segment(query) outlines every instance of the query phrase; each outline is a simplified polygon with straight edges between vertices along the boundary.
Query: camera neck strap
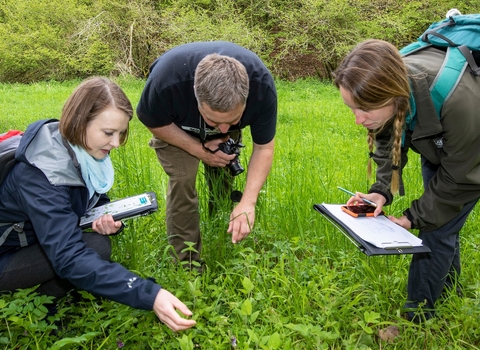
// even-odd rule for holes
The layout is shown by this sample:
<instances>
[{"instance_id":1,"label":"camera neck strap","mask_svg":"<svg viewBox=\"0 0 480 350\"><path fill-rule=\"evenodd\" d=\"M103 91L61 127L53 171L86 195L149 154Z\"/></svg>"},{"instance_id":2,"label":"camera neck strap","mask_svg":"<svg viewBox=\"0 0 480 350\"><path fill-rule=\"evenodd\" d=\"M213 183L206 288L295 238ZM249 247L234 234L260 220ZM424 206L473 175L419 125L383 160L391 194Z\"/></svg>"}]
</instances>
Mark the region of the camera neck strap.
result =
<instances>
[{"instance_id":1,"label":"camera neck strap","mask_svg":"<svg viewBox=\"0 0 480 350\"><path fill-rule=\"evenodd\" d=\"M220 150L218 147L216 150L211 150L210 148L206 147L204 141L201 142L202 144L203 149L207 151L212 154L214 154Z\"/></svg>"},{"instance_id":2,"label":"camera neck strap","mask_svg":"<svg viewBox=\"0 0 480 350\"><path fill-rule=\"evenodd\" d=\"M219 151L221 149L219 148L215 149L217 150L212 150L209 148L205 146L206 139L207 135L206 123L201 114L200 113L199 120L199 131L200 141L202 145L203 149L213 154ZM236 126L240 131L240 121ZM238 142L238 140L235 141Z\"/></svg>"},{"instance_id":3,"label":"camera neck strap","mask_svg":"<svg viewBox=\"0 0 480 350\"><path fill-rule=\"evenodd\" d=\"M205 122L200 113L199 122L199 134L201 143L204 150L209 152L213 154L220 150L219 149L218 147L216 150L212 150L209 148L205 146L207 132L206 127L206 122Z\"/></svg>"}]
</instances>

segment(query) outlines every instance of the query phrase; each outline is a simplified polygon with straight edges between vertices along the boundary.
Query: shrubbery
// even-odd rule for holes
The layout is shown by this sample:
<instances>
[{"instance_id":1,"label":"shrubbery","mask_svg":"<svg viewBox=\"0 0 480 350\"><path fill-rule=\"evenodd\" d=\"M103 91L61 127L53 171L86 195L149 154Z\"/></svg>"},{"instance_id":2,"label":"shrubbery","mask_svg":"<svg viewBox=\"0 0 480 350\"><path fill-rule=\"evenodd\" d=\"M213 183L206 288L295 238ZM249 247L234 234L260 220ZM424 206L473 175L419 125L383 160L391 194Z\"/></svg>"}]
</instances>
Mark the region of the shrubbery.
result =
<instances>
[{"instance_id":1,"label":"shrubbery","mask_svg":"<svg viewBox=\"0 0 480 350\"><path fill-rule=\"evenodd\" d=\"M257 53L277 77L291 79L313 75L327 79L331 71L354 44L364 39L373 37L388 40L400 47L413 40L433 21L441 19L449 8L454 7L465 13L478 11L472 2L462 4L457 1L430 0L420 1L363 0L193 0L28 0L0 0L0 82L29 82L43 80L63 80L94 75L117 75L124 74L142 77L147 76L149 65L162 53L179 44L194 41L226 40L235 42Z\"/></svg>"}]
</instances>

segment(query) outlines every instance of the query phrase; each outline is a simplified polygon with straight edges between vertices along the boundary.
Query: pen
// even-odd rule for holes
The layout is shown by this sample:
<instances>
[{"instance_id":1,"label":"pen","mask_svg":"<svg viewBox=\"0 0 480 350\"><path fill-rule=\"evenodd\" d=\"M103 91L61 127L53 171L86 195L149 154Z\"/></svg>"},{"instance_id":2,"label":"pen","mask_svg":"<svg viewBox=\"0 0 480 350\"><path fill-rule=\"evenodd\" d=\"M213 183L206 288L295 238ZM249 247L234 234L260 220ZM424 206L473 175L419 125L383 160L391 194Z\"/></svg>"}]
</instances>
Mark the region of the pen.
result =
<instances>
[{"instance_id":1,"label":"pen","mask_svg":"<svg viewBox=\"0 0 480 350\"><path fill-rule=\"evenodd\" d=\"M356 196L355 193L354 193L339 186L337 186L337 188L351 195L352 196ZM367 199L363 198L360 198L366 203L372 205L372 206L377 207L377 205L373 202Z\"/></svg>"}]
</instances>

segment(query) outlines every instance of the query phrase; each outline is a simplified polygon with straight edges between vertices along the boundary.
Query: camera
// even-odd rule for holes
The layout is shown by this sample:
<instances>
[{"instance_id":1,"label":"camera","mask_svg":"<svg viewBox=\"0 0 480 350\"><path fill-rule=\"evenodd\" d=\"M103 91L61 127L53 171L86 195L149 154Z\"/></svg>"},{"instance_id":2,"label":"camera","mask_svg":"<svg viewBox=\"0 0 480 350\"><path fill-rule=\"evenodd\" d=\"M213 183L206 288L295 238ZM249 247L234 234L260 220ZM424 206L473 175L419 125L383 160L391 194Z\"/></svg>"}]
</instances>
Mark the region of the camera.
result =
<instances>
[{"instance_id":1,"label":"camera","mask_svg":"<svg viewBox=\"0 0 480 350\"><path fill-rule=\"evenodd\" d=\"M236 176L242 173L244 169L241 165L238 157L240 154L240 148L244 147L244 145L240 143L235 142L231 137L225 142L218 144L218 149L227 154L236 154L235 158L231 160L227 166L229 169L232 176Z\"/></svg>"}]
</instances>

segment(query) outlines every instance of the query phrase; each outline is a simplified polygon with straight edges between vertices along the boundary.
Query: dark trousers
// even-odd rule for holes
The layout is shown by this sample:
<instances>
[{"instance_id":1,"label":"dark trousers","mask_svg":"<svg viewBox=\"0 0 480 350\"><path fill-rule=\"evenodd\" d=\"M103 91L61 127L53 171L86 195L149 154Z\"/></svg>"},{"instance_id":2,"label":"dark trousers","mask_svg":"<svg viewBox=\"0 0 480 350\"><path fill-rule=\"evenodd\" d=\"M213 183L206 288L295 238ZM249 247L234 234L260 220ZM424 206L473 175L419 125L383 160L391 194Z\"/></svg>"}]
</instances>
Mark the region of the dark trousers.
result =
<instances>
[{"instance_id":1,"label":"dark trousers","mask_svg":"<svg viewBox=\"0 0 480 350\"><path fill-rule=\"evenodd\" d=\"M10 260L0 277L0 291L13 291L20 289L33 287L39 285L36 291L40 294L52 296L59 298L65 296L70 290L75 289L73 285L65 279L61 279L55 272L50 261L39 244L36 244L19 249ZM88 248L94 249L104 260L110 259L111 251L111 246L110 237L91 232L85 232L82 236Z\"/></svg>"},{"instance_id":2,"label":"dark trousers","mask_svg":"<svg viewBox=\"0 0 480 350\"><path fill-rule=\"evenodd\" d=\"M462 211L453 219L443 226L433 231L426 232L421 230L419 236L423 243L431 249L431 253L427 253L413 254L408 277L408 300L405 307L411 309L416 309L421 306L426 320L434 316L434 309L435 303L445 288L455 288L458 284L458 278L461 271L459 237L459 232L465 223L468 216L475 206L478 200L475 200L464 205ZM438 170L438 166L431 163L422 156L422 175L425 189L429 182ZM414 310L409 312L409 319L419 320L415 314Z\"/></svg>"}]
</instances>

